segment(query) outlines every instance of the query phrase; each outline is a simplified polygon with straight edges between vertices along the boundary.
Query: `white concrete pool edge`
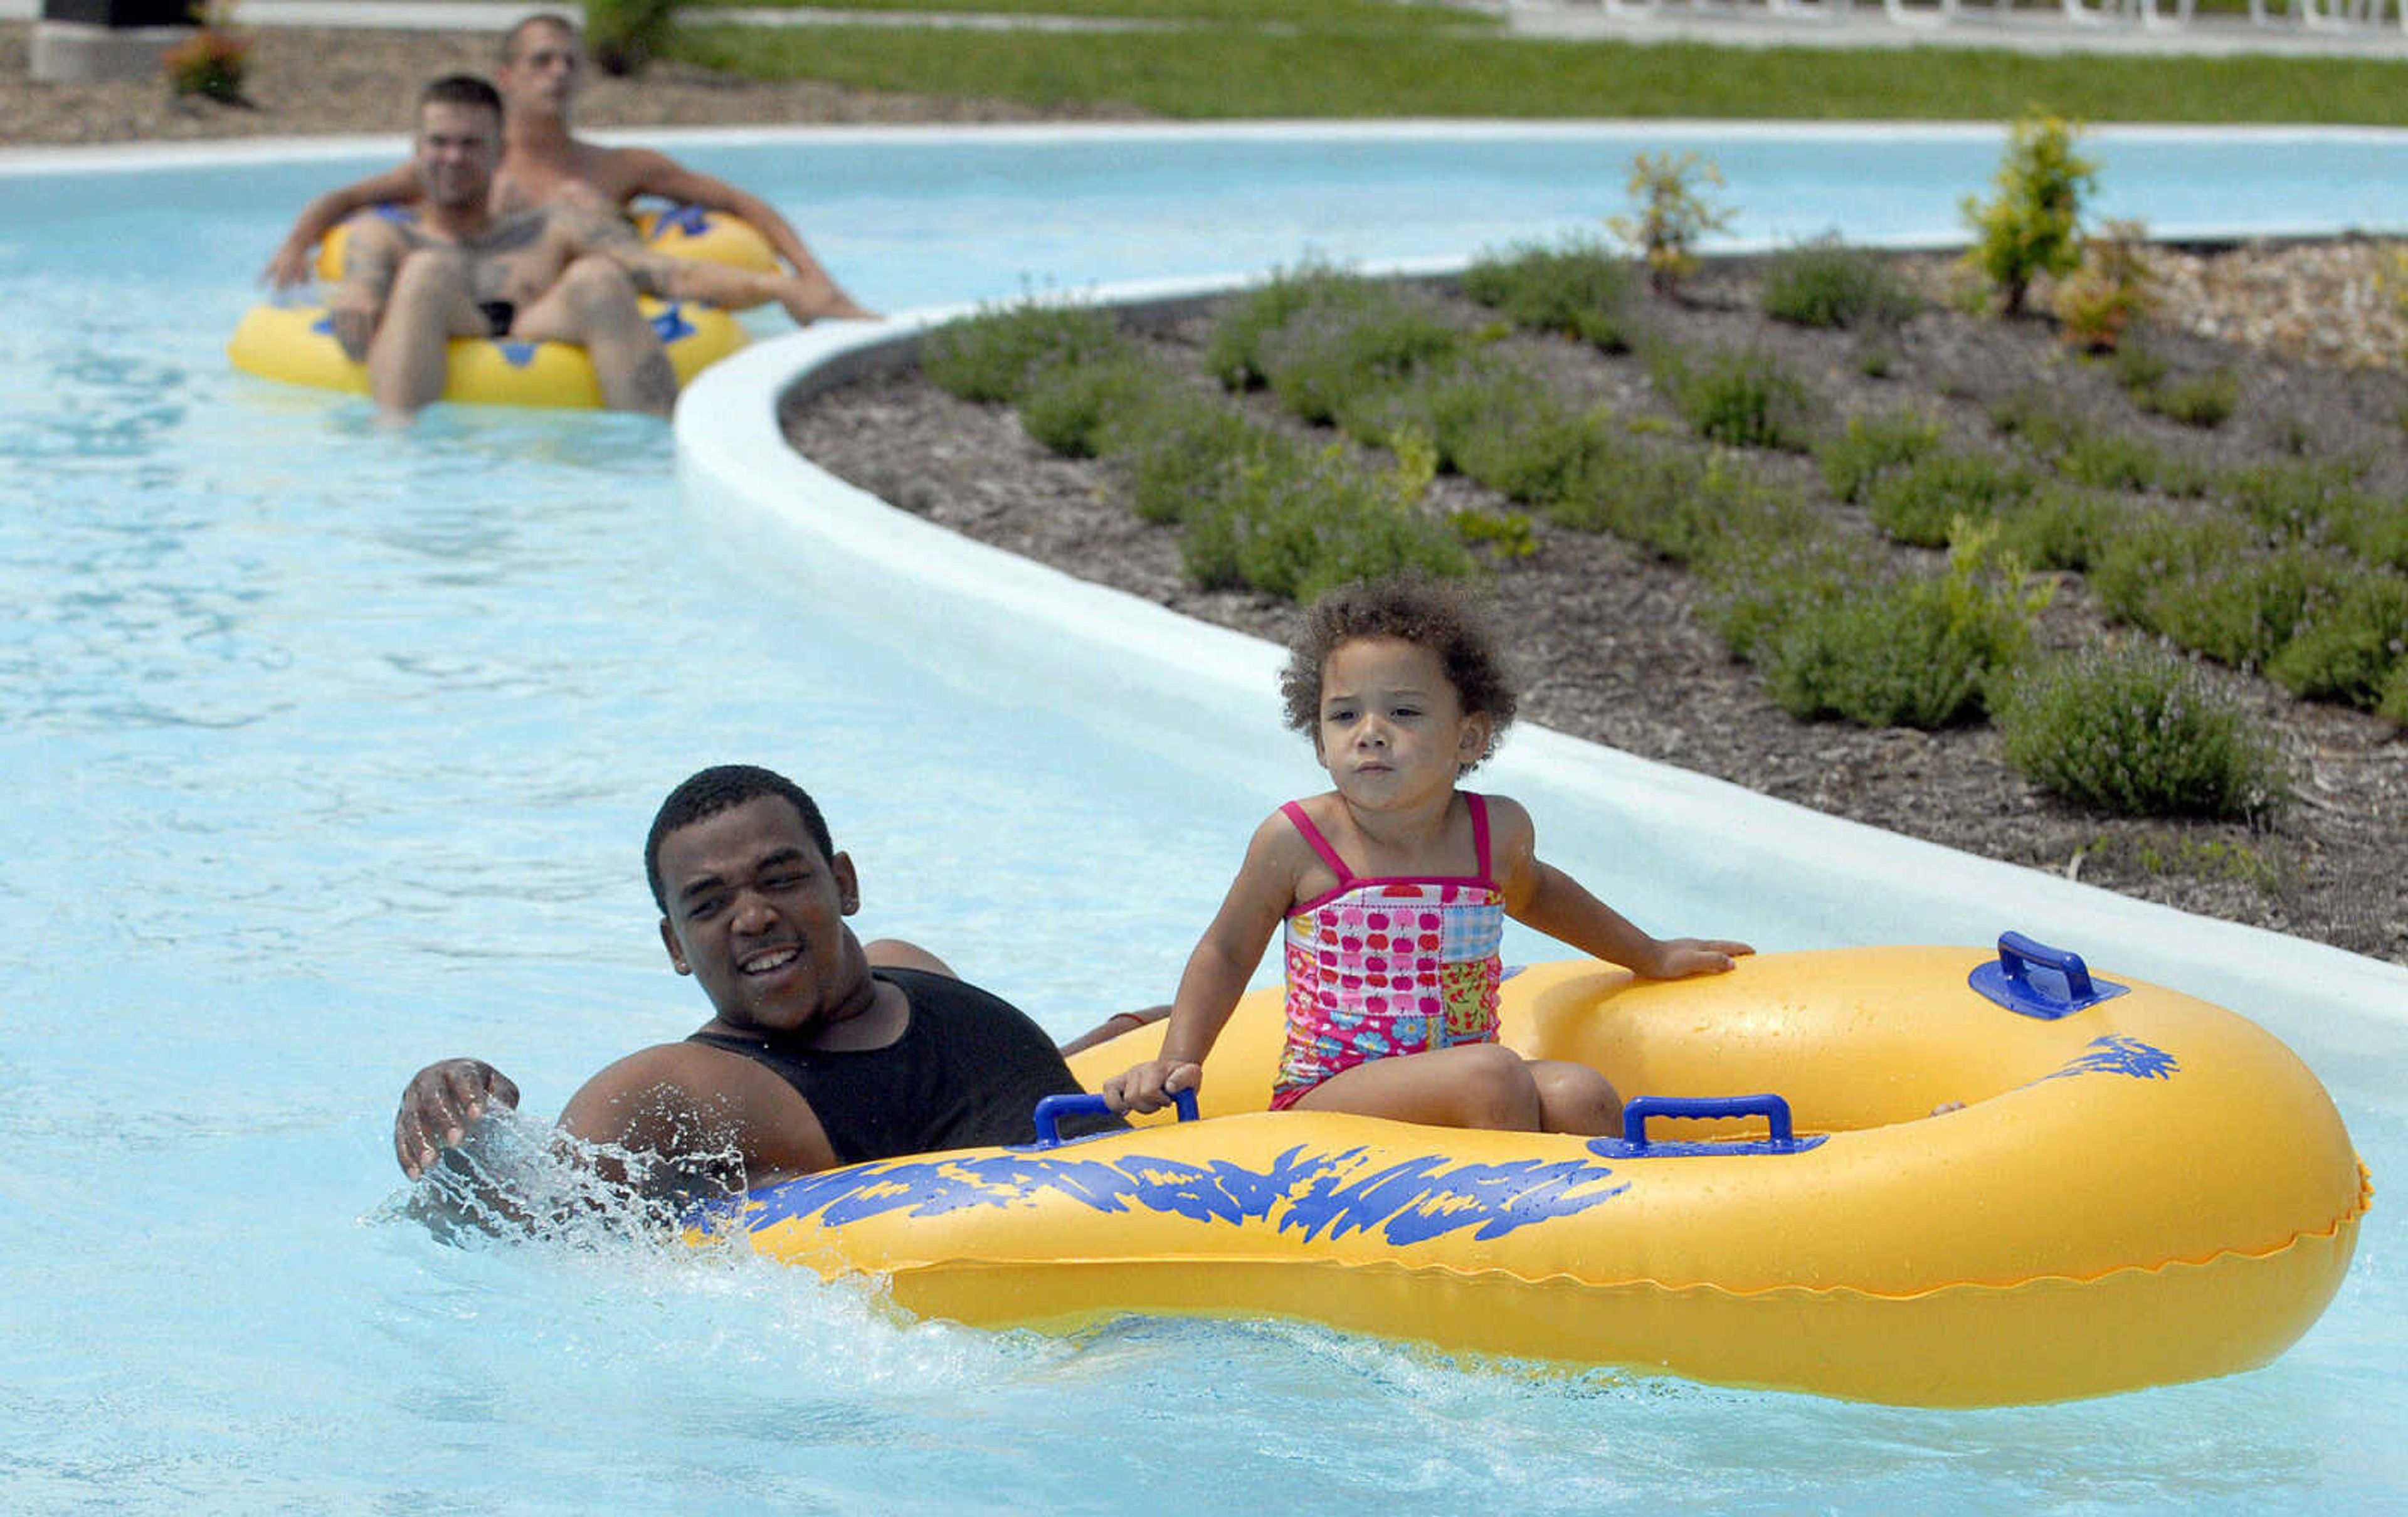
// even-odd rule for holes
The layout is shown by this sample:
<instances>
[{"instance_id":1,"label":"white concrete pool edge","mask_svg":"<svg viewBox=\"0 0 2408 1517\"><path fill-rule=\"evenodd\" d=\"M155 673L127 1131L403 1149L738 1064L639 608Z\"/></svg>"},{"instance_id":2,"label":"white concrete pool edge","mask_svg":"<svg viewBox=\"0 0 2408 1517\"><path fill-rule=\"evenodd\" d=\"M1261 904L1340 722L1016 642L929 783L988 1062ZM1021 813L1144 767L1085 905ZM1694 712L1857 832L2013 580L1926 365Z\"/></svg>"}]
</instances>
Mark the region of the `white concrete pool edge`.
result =
<instances>
[{"instance_id":1,"label":"white concrete pool edge","mask_svg":"<svg viewBox=\"0 0 2408 1517\"><path fill-rule=\"evenodd\" d=\"M885 323L836 323L759 344L704 373L680 401L675 424L679 475L689 509L729 530L794 592L837 600L863 615L890 616L907 605L918 631L984 650L984 664L1039 661L1050 680L1088 690L1091 708L1110 713L1133 691L1152 692L1150 722L1176 723L1182 743L1250 770L1279 736L1275 691L1278 649L940 529L823 471L788 447L776 416L781 395L896 362L924 331L969 308L954 306L907 312ZM1549 834L1580 836L1552 808L1564 798L1591 807L1616 847L1631 841L1696 858L1695 838L1713 839L1703 867L1729 889L1809 888L1830 902L1834 941L1884 941L1883 921L1911 901L1915 916L1964 923L1966 941L1982 941L2004 925L2077 944L2113 941L2119 968L2265 1014L2270 1008L2313 1019L2332 1048L2386 1061L2401 1057L2398 1033L2408 1022L2408 968L2253 927L2215 921L1846 821L1526 723L1498 764L1516 790L1550 794ZM1120 306L1205 297L1248 282L1231 277L1109 287L1083 297ZM2344 1009L2363 1020L2353 1037L2330 1022Z\"/></svg>"}]
</instances>

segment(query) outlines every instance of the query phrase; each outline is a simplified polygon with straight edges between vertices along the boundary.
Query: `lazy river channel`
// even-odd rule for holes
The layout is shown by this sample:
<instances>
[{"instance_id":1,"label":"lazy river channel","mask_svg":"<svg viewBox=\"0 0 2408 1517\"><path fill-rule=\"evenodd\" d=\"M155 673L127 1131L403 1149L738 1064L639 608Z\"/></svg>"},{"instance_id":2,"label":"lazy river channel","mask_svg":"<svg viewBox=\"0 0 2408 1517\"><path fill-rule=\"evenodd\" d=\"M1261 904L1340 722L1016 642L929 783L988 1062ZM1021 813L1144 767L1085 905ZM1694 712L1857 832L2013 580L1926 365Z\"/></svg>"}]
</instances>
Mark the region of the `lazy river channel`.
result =
<instances>
[{"instance_id":1,"label":"lazy river channel","mask_svg":"<svg viewBox=\"0 0 2408 1517\"><path fill-rule=\"evenodd\" d=\"M2339 1299L2298 1348L2263 1371L2062 1407L1940 1413L1440 1358L1389 1343L1283 1324L1122 1322L1070 1341L894 1321L871 1297L748 1259L593 1237L532 1247L450 1246L391 1216L390 1110L403 1079L433 1056L478 1052L514 1075L539 1118L609 1058L699 1022L699 1001L661 962L638 847L658 795L701 764L750 759L801 778L863 868L867 929L921 937L1063 1033L1166 993L1255 819L1315 773L1270 718L1212 733L1153 720L1153 687L1063 675L981 624L968 595L824 564L758 505L715 498L654 421L437 408L406 434L378 428L364 403L236 376L221 350L285 220L310 191L399 151L366 143L203 153L0 154L16 216L0 242L0 1489L11 1510L679 1511L1390 1510L2243 1510L2275 1497L2369 1510L2408 1490L2408 1228L2380 1195ZM1433 261L1589 226L1618 207L1631 152L1696 146L1720 163L1745 238L1944 239L1996 161L1997 133L1642 129L765 134L678 139L682 157L768 194L858 296L888 311L1122 280L1255 271L1300 258ZM1686 787L1532 733L1499 762L1495 785L1530 800L1560 862L1652 928L1744 935L1768 949L2025 928L2243 1009L2298 1048L2332 1091L2379 1187L2408 1167L2408 973L2063 887L1984 907L1985 871L1836 828L1821 870L1765 864L1816 826L1713 787ZM2100 210L2193 234L2384 225L2408 179L2408 138L2102 133Z\"/></svg>"}]
</instances>

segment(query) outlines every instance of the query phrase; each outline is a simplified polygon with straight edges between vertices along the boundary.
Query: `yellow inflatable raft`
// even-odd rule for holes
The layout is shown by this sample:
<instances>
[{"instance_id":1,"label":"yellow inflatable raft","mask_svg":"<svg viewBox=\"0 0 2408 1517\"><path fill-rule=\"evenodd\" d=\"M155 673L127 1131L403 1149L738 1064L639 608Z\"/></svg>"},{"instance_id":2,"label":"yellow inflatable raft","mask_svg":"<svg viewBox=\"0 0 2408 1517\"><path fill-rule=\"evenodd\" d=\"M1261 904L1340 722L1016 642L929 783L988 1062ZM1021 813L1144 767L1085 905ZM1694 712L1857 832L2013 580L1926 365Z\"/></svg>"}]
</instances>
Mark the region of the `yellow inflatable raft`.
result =
<instances>
[{"instance_id":1,"label":"yellow inflatable raft","mask_svg":"<svg viewBox=\"0 0 2408 1517\"><path fill-rule=\"evenodd\" d=\"M560 342L518 342L506 339L453 339L443 399L483 404L565 408L599 408L603 395L583 348ZM364 394L369 392L366 369L341 351L323 308L260 306L247 312L228 347L229 357L236 367L266 379ZM747 334L729 312L690 302L646 301L642 302L682 385L704 368L746 345Z\"/></svg>"},{"instance_id":2,"label":"yellow inflatable raft","mask_svg":"<svg viewBox=\"0 0 2408 1517\"><path fill-rule=\"evenodd\" d=\"M1896 948L1766 955L1713 979L1647 983L1590 961L1540 966L1507 980L1504 1038L1523 1052L1597 1065L1634 1099L1626 1139L1460 1132L1362 1118L1263 1110L1282 1030L1276 992L1249 995L1209 1062L1200 1120L1025 1150L982 1150L866 1164L757 1190L695 1235L742 1226L755 1249L826 1275L875 1274L910 1311L977 1324L1072 1329L1124 1312L1286 1316L1470 1352L1670 1372L1703 1381L1916 1405L1970 1406L2060 1400L2237 1371L2269 1362L2306 1331L2339 1287L2372 1192L2332 1103L2306 1066L2262 1028L2204 1001L2135 980L2093 980L2080 960L2009 934L1996 957L1965 948ZM1087 1052L1073 1066L1090 1086L1158 1047L1158 1023ZM1682 1111L1747 1113L1709 1123Z\"/></svg>"},{"instance_id":3,"label":"yellow inflatable raft","mask_svg":"<svg viewBox=\"0 0 2408 1517\"><path fill-rule=\"evenodd\" d=\"M468 403L559 408L595 408L603 404L600 389L583 349L570 344L461 338L451 343L444 400ZM370 391L365 366L348 360L333 338L323 307L260 306L247 312L228 348L229 359L238 369L275 380L364 394ZM780 266L765 237L748 223L693 206L639 214L635 220L639 236L666 255L773 272ZM681 384L746 344L749 336L732 315L710 306L647 300L643 308L660 333ZM340 279L343 250L351 222L338 224L320 244L316 267L322 279ZM407 207L384 206L359 214L413 220Z\"/></svg>"}]
</instances>

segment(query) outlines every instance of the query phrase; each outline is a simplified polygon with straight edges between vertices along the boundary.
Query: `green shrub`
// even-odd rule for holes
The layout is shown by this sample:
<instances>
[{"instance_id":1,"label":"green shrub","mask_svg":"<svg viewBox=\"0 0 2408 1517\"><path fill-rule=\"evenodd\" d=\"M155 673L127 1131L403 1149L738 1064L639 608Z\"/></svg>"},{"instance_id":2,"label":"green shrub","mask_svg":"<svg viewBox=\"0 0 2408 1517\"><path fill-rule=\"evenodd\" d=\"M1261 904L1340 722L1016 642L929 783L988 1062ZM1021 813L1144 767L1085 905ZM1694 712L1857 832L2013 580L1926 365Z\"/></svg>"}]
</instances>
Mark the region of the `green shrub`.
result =
<instances>
[{"instance_id":1,"label":"green shrub","mask_svg":"<svg viewBox=\"0 0 2408 1517\"><path fill-rule=\"evenodd\" d=\"M2251 526L2227 517L2182 523L2158 516L2136 523L2120 535L2091 573L2092 587L2110 612L2186 648L2236 666L2261 666L2310 616L2334 598L2344 573L2330 555L2296 544L2268 548Z\"/></svg>"},{"instance_id":2,"label":"green shrub","mask_svg":"<svg viewBox=\"0 0 2408 1517\"><path fill-rule=\"evenodd\" d=\"M1132 509L1143 520L1162 524L1181 522L1214 511L1245 468L1272 459L1290 460L1302 450L1287 436L1226 406L1152 407L1128 418L1113 436L1113 461L1127 479Z\"/></svg>"},{"instance_id":3,"label":"green shrub","mask_svg":"<svg viewBox=\"0 0 2408 1517\"><path fill-rule=\"evenodd\" d=\"M1164 365L1133 350L1103 359L1086 362L1054 360L1032 369L1015 406L1024 428L1032 438L1057 454L1074 457L1095 456L1106 451L1108 439L1135 411L1173 403L1179 383Z\"/></svg>"},{"instance_id":4,"label":"green shrub","mask_svg":"<svg viewBox=\"0 0 2408 1517\"><path fill-rule=\"evenodd\" d=\"M2346 504L2333 511L2326 523L2332 541L2368 564L2408 572L2408 500L2381 502L2368 496L2354 494Z\"/></svg>"},{"instance_id":5,"label":"green shrub","mask_svg":"<svg viewBox=\"0 0 2408 1517\"><path fill-rule=\"evenodd\" d=\"M1833 716L1870 726L1943 727L1978 718L1985 708L1987 690L2022 656L2032 619L2049 597L2049 587L2035 584L2014 565L1989 563L1994 535L1977 528L1960 538L1945 573L1935 577L1910 577L1865 586L1841 599L1809 603L1763 641L1758 661L1774 702L1803 721Z\"/></svg>"},{"instance_id":6,"label":"green shrub","mask_svg":"<svg viewBox=\"0 0 2408 1517\"><path fill-rule=\"evenodd\" d=\"M2175 495L2196 494L2205 479L2187 465L2172 461L2141 438L2114 432L2086 432L2070 438L2055 464L2066 479L2093 488L2120 491L2157 491Z\"/></svg>"},{"instance_id":7,"label":"green shrub","mask_svg":"<svg viewBox=\"0 0 2408 1517\"><path fill-rule=\"evenodd\" d=\"M587 0L583 12L585 47L589 55L605 73L616 78L639 75L654 58L665 55L675 25L680 0Z\"/></svg>"},{"instance_id":8,"label":"green shrub","mask_svg":"<svg viewBox=\"0 0 2408 1517\"><path fill-rule=\"evenodd\" d=\"M2088 429L2057 392L2034 386L2022 388L1990 404L1985 409L1990 420L2001 435L2020 440L2042 459L2055 459L2088 435Z\"/></svg>"},{"instance_id":9,"label":"green shrub","mask_svg":"<svg viewBox=\"0 0 2408 1517\"><path fill-rule=\"evenodd\" d=\"M1852 416L1842 437L1822 439L1813 451L1827 486L1837 498L1849 503L1861 503L1871 481L1885 469L1913 463L1937 446L1941 436L1940 424L1912 413L1899 412L1883 416Z\"/></svg>"},{"instance_id":10,"label":"green shrub","mask_svg":"<svg viewBox=\"0 0 2408 1517\"><path fill-rule=\"evenodd\" d=\"M1807 326L1885 330L1904 324L1918 309L1917 300L1884 256L1842 245L1835 236L1801 245L1776 254L1767 265L1760 293L1762 310L1775 319Z\"/></svg>"},{"instance_id":11,"label":"green shrub","mask_svg":"<svg viewBox=\"0 0 2408 1517\"><path fill-rule=\"evenodd\" d=\"M2220 502L2267 530L2293 537L2311 536L2335 517L2355 517L2368 501L2357 488L2358 470L2344 463L2301 461L2244 465L2224 472L2213 481L2209 493Z\"/></svg>"},{"instance_id":12,"label":"green shrub","mask_svg":"<svg viewBox=\"0 0 2408 1517\"><path fill-rule=\"evenodd\" d=\"M1427 485L1426 474L1409 465L1388 478L1375 477L1352 463L1339 446L1312 454L1275 452L1240 464L1229 475L1229 487L1206 511L1191 515L1182 550L1190 577L1206 587L1242 585L1289 599L1306 602L1337 584L1408 571L1452 578L1473 572L1475 563L1451 527L1416 510L1418 493Z\"/></svg>"},{"instance_id":13,"label":"green shrub","mask_svg":"<svg viewBox=\"0 0 2408 1517\"><path fill-rule=\"evenodd\" d=\"M1715 165L1694 152L1636 155L1627 188L1635 204L1636 215L1608 217L1608 229L1639 252L1653 291L1670 297L1698 266L1697 247L1708 234L1728 229L1733 213L1704 199L1702 186L1721 187L1724 181Z\"/></svg>"},{"instance_id":14,"label":"green shrub","mask_svg":"<svg viewBox=\"0 0 2408 1517\"><path fill-rule=\"evenodd\" d=\"M1968 196L1961 209L1975 236L1966 259L1997 291L2000 312L2012 315L2020 309L2031 281L2038 274L2065 275L2079 265L2081 201L2096 183L2096 165L2074 151L2079 128L2062 120L2035 113L2012 126L2008 147L1995 179L1997 196L1986 205Z\"/></svg>"},{"instance_id":15,"label":"green shrub","mask_svg":"<svg viewBox=\"0 0 2408 1517\"><path fill-rule=\"evenodd\" d=\"M1737 447L1803 450L1808 446L1807 424L1813 403L1808 388L1770 354L1759 350L1717 350L1695 360L1668 346L1656 352L1650 365L1656 386L1701 437Z\"/></svg>"},{"instance_id":16,"label":"green shrub","mask_svg":"<svg viewBox=\"0 0 2408 1517\"><path fill-rule=\"evenodd\" d=\"M2268 664L2268 675L2298 694L2372 708L2381 705L2386 686L2408 660L2408 581L2385 571L2366 570L2354 575L2332 603L2316 610Z\"/></svg>"},{"instance_id":17,"label":"green shrub","mask_svg":"<svg viewBox=\"0 0 2408 1517\"><path fill-rule=\"evenodd\" d=\"M1326 265L1309 263L1294 269L1277 271L1270 279L1230 304L1217 321L1205 347L1205 366L1229 390L1257 388L1267 380L1259 361L1259 346L1267 335L1281 328L1309 306L1325 306L1344 308L1367 303L1372 287L1369 280Z\"/></svg>"},{"instance_id":18,"label":"green shrub","mask_svg":"<svg viewBox=\"0 0 2408 1517\"><path fill-rule=\"evenodd\" d=\"M1525 365L1493 352L1480 351L1388 392L1366 409L1366 431L1382 440L1400 431L1416 431L1432 440L1440 465L1465 475L1517 501L1541 505L1562 495L1584 472L1587 454L1610 445L1606 420L1571 415L1545 382Z\"/></svg>"},{"instance_id":19,"label":"green shrub","mask_svg":"<svg viewBox=\"0 0 2408 1517\"><path fill-rule=\"evenodd\" d=\"M932 382L964 399L987 403L1015 400L1039 365L1098 362L1122 355L1129 347L1109 313L1090 308L1045 304L1028 300L950 322L928 333L921 347L922 370Z\"/></svg>"},{"instance_id":20,"label":"green shrub","mask_svg":"<svg viewBox=\"0 0 2408 1517\"><path fill-rule=\"evenodd\" d=\"M1922 547L1942 547L1951 539L1953 524L1967 520L1986 521L2019 506L2032 495L2038 484L2031 471L1992 453L1946 451L1928 453L1903 467L1882 474L1864 494L1868 511L1875 525L1896 540Z\"/></svg>"},{"instance_id":21,"label":"green shrub","mask_svg":"<svg viewBox=\"0 0 2408 1517\"><path fill-rule=\"evenodd\" d=\"M1629 346L1628 306L1631 280L1629 261L1596 239L1572 239L1554 247L1533 246L1515 249L1503 255L1485 255L1472 264L1462 278L1466 296L1500 311L1522 327L1569 335L1609 351L1623 351Z\"/></svg>"},{"instance_id":22,"label":"green shrub","mask_svg":"<svg viewBox=\"0 0 2408 1517\"><path fill-rule=\"evenodd\" d=\"M1585 469L1560 498L1546 504L1546 516L1557 524L1584 531L1602 531L1640 544L1675 563L1706 567L1738 545L1753 539L1785 541L1810 531L1813 518L1795 493L1762 480L1737 457L1704 458L1693 452L1643 445L1604 447L1587 457Z\"/></svg>"},{"instance_id":23,"label":"green shrub","mask_svg":"<svg viewBox=\"0 0 2408 1517\"><path fill-rule=\"evenodd\" d=\"M1310 423L1346 422L1351 430L1376 431L1376 412L1383 393L1455 358L1462 350L1466 336L1445 316L1433 298L1417 289L1387 284L1342 303L1312 302L1294 311L1285 322L1260 335L1253 360L1272 392L1290 411Z\"/></svg>"},{"instance_id":24,"label":"green shrub","mask_svg":"<svg viewBox=\"0 0 2408 1517\"><path fill-rule=\"evenodd\" d=\"M1857 592L1866 580L1863 549L1827 533L1804 533L1785 538L1745 538L1712 564L1698 616L1739 659L1756 662L1792 622L1840 603Z\"/></svg>"},{"instance_id":25,"label":"green shrub","mask_svg":"<svg viewBox=\"0 0 2408 1517\"><path fill-rule=\"evenodd\" d=\"M2007 762L2032 783L2069 800L2120 815L2246 818L2266 812L2278 802L2284 784L2276 754L2254 731L2245 712L2217 694L2183 660L2158 646L2093 647L2054 660L2011 683L1997 710Z\"/></svg>"},{"instance_id":26,"label":"green shrub","mask_svg":"<svg viewBox=\"0 0 2408 1517\"><path fill-rule=\"evenodd\" d=\"M2408 662L2404 662L2394 669L2385 687L2375 708L2378 715L2396 724L2408 727Z\"/></svg>"},{"instance_id":27,"label":"green shrub","mask_svg":"<svg viewBox=\"0 0 2408 1517\"><path fill-rule=\"evenodd\" d=\"M2231 370L2219 369L2205 375L2139 388L2132 392L2133 399L2142 408L2186 425L2210 430L2219 427L2230 417L2238 403L2239 379Z\"/></svg>"},{"instance_id":28,"label":"green shrub","mask_svg":"<svg viewBox=\"0 0 2408 1517\"><path fill-rule=\"evenodd\" d=\"M2121 513L2114 500L2097 492L2074 486L2059 484L2046 486L2002 515L2003 546L2038 568L2087 571L2105 551L2117 530Z\"/></svg>"}]
</instances>

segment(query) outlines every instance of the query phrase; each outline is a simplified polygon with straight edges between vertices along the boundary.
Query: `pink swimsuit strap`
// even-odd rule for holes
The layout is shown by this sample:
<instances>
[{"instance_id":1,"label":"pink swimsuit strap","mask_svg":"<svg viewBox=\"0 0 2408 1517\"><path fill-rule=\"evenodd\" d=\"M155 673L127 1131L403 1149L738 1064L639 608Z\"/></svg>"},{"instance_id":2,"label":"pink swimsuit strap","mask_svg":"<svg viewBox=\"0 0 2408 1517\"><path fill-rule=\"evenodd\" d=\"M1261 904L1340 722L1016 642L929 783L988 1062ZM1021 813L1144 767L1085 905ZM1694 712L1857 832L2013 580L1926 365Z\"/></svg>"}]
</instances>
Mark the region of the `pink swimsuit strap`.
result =
<instances>
[{"instance_id":1,"label":"pink swimsuit strap","mask_svg":"<svg viewBox=\"0 0 2408 1517\"><path fill-rule=\"evenodd\" d=\"M1412 877L1412 880L1381 879L1367 880L1356 876L1308 815L1300 801L1288 801L1280 808L1317 856L1333 870L1338 881L1336 894L1367 883L1420 882L1426 877ZM1471 882L1491 885L1490 838L1484 794L1461 791L1469 810L1474 836L1476 869ZM1452 880L1457 877L1427 877L1433 880Z\"/></svg>"}]
</instances>

